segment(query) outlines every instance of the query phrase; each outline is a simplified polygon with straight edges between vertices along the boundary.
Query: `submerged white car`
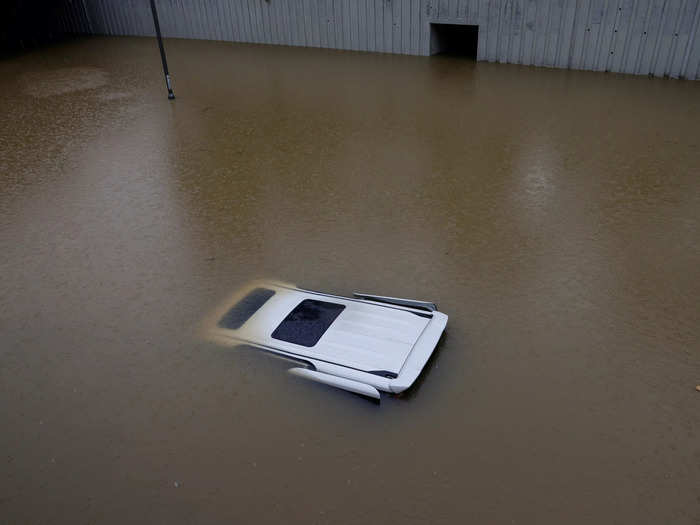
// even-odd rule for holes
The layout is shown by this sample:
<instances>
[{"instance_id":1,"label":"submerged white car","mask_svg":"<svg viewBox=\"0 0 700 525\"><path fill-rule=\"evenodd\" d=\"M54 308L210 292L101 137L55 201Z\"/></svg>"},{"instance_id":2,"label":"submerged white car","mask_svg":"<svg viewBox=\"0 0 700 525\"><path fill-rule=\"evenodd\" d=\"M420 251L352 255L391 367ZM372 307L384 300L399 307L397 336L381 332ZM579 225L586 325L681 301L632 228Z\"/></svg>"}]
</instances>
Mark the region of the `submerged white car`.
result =
<instances>
[{"instance_id":1,"label":"submerged white car","mask_svg":"<svg viewBox=\"0 0 700 525\"><path fill-rule=\"evenodd\" d=\"M342 297L299 288L285 283L259 281L250 284L238 292L209 318L205 327L208 338L229 346L244 344L294 360L306 366L289 369L293 374L363 395L379 399L379 391L399 393L407 389L418 377L437 344L446 326L448 316L438 311L434 303L356 293L354 298Z\"/></svg>"}]
</instances>

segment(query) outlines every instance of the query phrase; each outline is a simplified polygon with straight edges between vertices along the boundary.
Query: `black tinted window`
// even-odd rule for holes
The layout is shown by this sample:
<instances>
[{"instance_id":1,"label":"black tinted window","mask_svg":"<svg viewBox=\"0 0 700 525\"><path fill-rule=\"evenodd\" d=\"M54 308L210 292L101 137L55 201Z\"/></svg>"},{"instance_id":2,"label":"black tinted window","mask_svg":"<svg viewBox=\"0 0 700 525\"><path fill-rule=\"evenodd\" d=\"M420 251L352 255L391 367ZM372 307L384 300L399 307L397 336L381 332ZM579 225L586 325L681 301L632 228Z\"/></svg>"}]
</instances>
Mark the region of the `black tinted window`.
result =
<instances>
[{"instance_id":1,"label":"black tinted window","mask_svg":"<svg viewBox=\"0 0 700 525\"><path fill-rule=\"evenodd\" d=\"M306 299L292 310L272 334L272 338L308 347L314 346L346 306L340 304Z\"/></svg>"},{"instance_id":2,"label":"black tinted window","mask_svg":"<svg viewBox=\"0 0 700 525\"><path fill-rule=\"evenodd\" d=\"M264 305L267 300L276 293L272 290L261 288L256 288L249 293L237 303L219 320L218 324L220 327L234 330L238 329L258 310Z\"/></svg>"}]
</instances>

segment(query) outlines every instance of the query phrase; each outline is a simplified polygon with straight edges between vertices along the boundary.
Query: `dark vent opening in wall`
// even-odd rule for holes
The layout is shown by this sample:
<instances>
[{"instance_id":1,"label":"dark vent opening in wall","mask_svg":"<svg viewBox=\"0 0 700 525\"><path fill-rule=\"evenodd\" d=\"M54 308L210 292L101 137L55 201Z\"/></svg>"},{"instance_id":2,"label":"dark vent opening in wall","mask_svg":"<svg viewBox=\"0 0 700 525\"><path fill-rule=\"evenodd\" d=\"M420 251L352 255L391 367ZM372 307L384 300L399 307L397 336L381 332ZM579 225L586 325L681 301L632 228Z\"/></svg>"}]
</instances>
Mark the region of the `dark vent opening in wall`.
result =
<instances>
[{"instance_id":1,"label":"dark vent opening in wall","mask_svg":"<svg viewBox=\"0 0 700 525\"><path fill-rule=\"evenodd\" d=\"M478 25L444 24L431 24L431 55L440 54L444 54L469 58L475 60L477 56L478 34Z\"/></svg>"}]
</instances>

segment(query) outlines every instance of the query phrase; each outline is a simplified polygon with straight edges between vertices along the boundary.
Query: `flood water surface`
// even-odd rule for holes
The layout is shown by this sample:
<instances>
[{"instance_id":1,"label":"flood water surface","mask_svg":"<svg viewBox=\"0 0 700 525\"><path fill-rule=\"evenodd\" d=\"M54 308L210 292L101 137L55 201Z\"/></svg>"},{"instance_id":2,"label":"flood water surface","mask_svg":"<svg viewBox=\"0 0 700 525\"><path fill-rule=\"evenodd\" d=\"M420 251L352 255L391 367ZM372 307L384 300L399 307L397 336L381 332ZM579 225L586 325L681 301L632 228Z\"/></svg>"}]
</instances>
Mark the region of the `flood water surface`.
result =
<instances>
[{"instance_id":1,"label":"flood water surface","mask_svg":"<svg viewBox=\"0 0 700 525\"><path fill-rule=\"evenodd\" d=\"M697 83L469 62L450 57L428 58L178 40L166 41L177 100L168 102L155 41L141 38L95 38L62 44L0 62L0 519L12 523L361 523L696 523L700 517L700 365L700 87ZM415 388L398 397L384 395L380 404L287 375L288 364L247 349L226 349L196 337L200 320L238 287L257 278L272 278L344 296L356 291L434 301L450 317L445 335Z\"/></svg>"}]
</instances>

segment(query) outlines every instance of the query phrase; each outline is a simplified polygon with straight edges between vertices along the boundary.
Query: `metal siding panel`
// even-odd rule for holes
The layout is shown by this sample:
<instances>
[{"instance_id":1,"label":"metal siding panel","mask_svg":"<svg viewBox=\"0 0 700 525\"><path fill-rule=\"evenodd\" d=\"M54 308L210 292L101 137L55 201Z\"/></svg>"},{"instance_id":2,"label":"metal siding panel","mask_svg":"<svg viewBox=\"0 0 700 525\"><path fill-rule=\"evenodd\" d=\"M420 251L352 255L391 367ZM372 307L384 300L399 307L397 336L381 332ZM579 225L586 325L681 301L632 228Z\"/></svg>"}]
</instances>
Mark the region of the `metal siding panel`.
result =
<instances>
[{"instance_id":1,"label":"metal siding panel","mask_svg":"<svg viewBox=\"0 0 700 525\"><path fill-rule=\"evenodd\" d=\"M551 67L562 67L561 64L562 49L568 50L570 41L569 36L570 22L568 6L569 6L569 0L559 0L559 6L558 10L559 14L557 25L558 25L556 33L556 43L554 49L552 50Z\"/></svg>"},{"instance_id":2,"label":"metal siding panel","mask_svg":"<svg viewBox=\"0 0 700 525\"><path fill-rule=\"evenodd\" d=\"M572 27L572 40L570 46L568 61L568 67L580 70L581 66L584 46L588 34L587 29L587 23L588 9L590 4L590 0L576 0L576 5Z\"/></svg>"},{"instance_id":3,"label":"metal siding panel","mask_svg":"<svg viewBox=\"0 0 700 525\"><path fill-rule=\"evenodd\" d=\"M574 40L574 27L577 3L577 0L566 0L562 15L560 38L555 61L555 67L564 68L568 67Z\"/></svg>"},{"instance_id":4,"label":"metal siding panel","mask_svg":"<svg viewBox=\"0 0 700 525\"><path fill-rule=\"evenodd\" d=\"M358 50L360 49L359 45L358 8L357 0L351 0L347 2L347 12L349 29L350 39L350 49L354 50Z\"/></svg>"},{"instance_id":5,"label":"metal siding panel","mask_svg":"<svg viewBox=\"0 0 700 525\"><path fill-rule=\"evenodd\" d=\"M248 0L236 0L234 3L238 9L240 18L244 29L245 41L249 43L253 43L256 42L256 31L255 20L251 11Z\"/></svg>"},{"instance_id":6,"label":"metal siding panel","mask_svg":"<svg viewBox=\"0 0 700 525\"><path fill-rule=\"evenodd\" d=\"M118 35L116 28L115 22L111 8L111 0L101 0L102 7L105 19L107 34L114 36Z\"/></svg>"},{"instance_id":7,"label":"metal siding panel","mask_svg":"<svg viewBox=\"0 0 700 525\"><path fill-rule=\"evenodd\" d=\"M615 33L611 48L613 53L608 64L608 70L615 72L622 71L627 57L629 47L629 43L633 30L633 24L639 3L637 0L624 0L619 7L621 10L614 29Z\"/></svg>"},{"instance_id":8,"label":"metal siding panel","mask_svg":"<svg viewBox=\"0 0 700 525\"><path fill-rule=\"evenodd\" d=\"M489 0L486 11L486 37L485 42L486 60L492 62L496 61L497 57L498 23L498 13L500 5L500 0Z\"/></svg>"},{"instance_id":9,"label":"metal siding panel","mask_svg":"<svg viewBox=\"0 0 700 525\"><path fill-rule=\"evenodd\" d=\"M430 27L427 20L425 4L423 0L415 0L416 4L416 10L415 14L416 18L416 54L422 57L425 53L425 48L424 44L426 32L428 33L428 40L429 36Z\"/></svg>"},{"instance_id":10,"label":"metal siding panel","mask_svg":"<svg viewBox=\"0 0 700 525\"><path fill-rule=\"evenodd\" d=\"M464 0L452 0L451 7L452 18L456 20L463 19L462 12L462 4L465 4Z\"/></svg>"},{"instance_id":11,"label":"metal siding panel","mask_svg":"<svg viewBox=\"0 0 700 525\"><path fill-rule=\"evenodd\" d=\"M241 41L413 54L430 54L430 21L479 25L477 59L506 62L695 78L700 64L699 26L700 22L700 0L273 0L157 0L163 34L172 37ZM142 0L75 0L55 10L61 32L118 35L150 35L154 34L148 1Z\"/></svg>"},{"instance_id":12,"label":"metal siding panel","mask_svg":"<svg viewBox=\"0 0 700 525\"><path fill-rule=\"evenodd\" d=\"M200 39L210 40L214 37L212 29L212 24L210 20L211 16L209 12L209 7L205 0L198 0L195 2L199 5L201 14Z\"/></svg>"},{"instance_id":13,"label":"metal siding panel","mask_svg":"<svg viewBox=\"0 0 700 525\"><path fill-rule=\"evenodd\" d=\"M251 27L251 42L256 43L263 43L264 39L263 38L262 27L259 18L256 4L258 0L246 0L246 6L248 13L250 23Z\"/></svg>"},{"instance_id":14,"label":"metal siding panel","mask_svg":"<svg viewBox=\"0 0 700 525\"><path fill-rule=\"evenodd\" d=\"M221 25L221 17L219 11L219 6L220 0L210 0L207 4L207 11L209 32L210 38L219 41L224 41L223 33L223 29Z\"/></svg>"},{"instance_id":15,"label":"metal siding panel","mask_svg":"<svg viewBox=\"0 0 700 525\"><path fill-rule=\"evenodd\" d=\"M295 46L299 46L303 45L304 39L304 29L302 21L298 13L299 7L298 0L289 0L287 5L289 13L290 21L291 39L290 37L289 45Z\"/></svg>"},{"instance_id":16,"label":"metal siding panel","mask_svg":"<svg viewBox=\"0 0 700 525\"><path fill-rule=\"evenodd\" d=\"M275 44L273 36L273 31L271 15L270 10L270 3L264 0L258 2L263 27L265 43L270 44ZM303 9L303 5L301 5L301 9ZM298 1L301 3L301 0Z\"/></svg>"},{"instance_id":17,"label":"metal siding panel","mask_svg":"<svg viewBox=\"0 0 700 525\"><path fill-rule=\"evenodd\" d=\"M288 41L288 45L293 46L300 45L301 40L298 16L296 16L297 2L299 0L286 0L286 2L283 6L285 9L288 21L287 23L289 32Z\"/></svg>"},{"instance_id":18,"label":"metal siding panel","mask_svg":"<svg viewBox=\"0 0 700 525\"><path fill-rule=\"evenodd\" d=\"M143 36L141 20L140 6L138 6L134 0L128 0L128 18L127 22L128 26L128 34L132 35ZM170 17L168 13L166 13L167 25L167 29L170 30ZM168 31L167 35L171 35L172 31ZM163 30L163 36L166 36L166 32Z\"/></svg>"},{"instance_id":19,"label":"metal siding panel","mask_svg":"<svg viewBox=\"0 0 700 525\"><path fill-rule=\"evenodd\" d=\"M127 26L127 18L128 10L120 8L120 2L113 0L111 6L115 17L115 21L117 29L119 35L128 35Z\"/></svg>"},{"instance_id":20,"label":"metal siding panel","mask_svg":"<svg viewBox=\"0 0 700 525\"><path fill-rule=\"evenodd\" d=\"M367 0L358 0L357 4L358 16L358 48L362 51L369 51L369 44L367 10Z\"/></svg>"},{"instance_id":21,"label":"metal siding panel","mask_svg":"<svg viewBox=\"0 0 700 525\"><path fill-rule=\"evenodd\" d=\"M694 28L691 34L693 35L689 43L689 47L685 61L685 65L681 69L680 75L686 78L700 80L700 28L700 12L700 6L697 6L694 24Z\"/></svg>"},{"instance_id":22,"label":"metal siding panel","mask_svg":"<svg viewBox=\"0 0 700 525\"><path fill-rule=\"evenodd\" d=\"M353 18L353 25L356 36L356 49L359 51L366 51L366 33L364 29L364 14L365 0L356 0L353 4L353 9L354 13Z\"/></svg>"},{"instance_id":23,"label":"metal siding panel","mask_svg":"<svg viewBox=\"0 0 700 525\"><path fill-rule=\"evenodd\" d=\"M692 25L693 15L694 0L687 0L682 3L682 7L679 12L678 21L675 30L676 35L670 52L668 58L667 70L665 72L666 76L673 78L679 78L680 68L687 43L689 30Z\"/></svg>"},{"instance_id":24,"label":"metal siding panel","mask_svg":"<svg viewBox=\"0 0 700 525\"><path fill-rule=\"evenodd\" d=\"M198 33L197 28L197 22L198 18L196 9L187 2L190 0L179 0L185 20L183 28L186 33L186 37L192 39L196 38Z\"/></svg>"},{"instance_id":25,"label":"metal siding panel","mask_svg":"<svg viewBox=\"0 0 700 525\"><path fill-rule=\"evenodd\" d=\"M102 22L102 34L110 35L114 34L111 26L111 22L107 8L107 0L98 0L99 10L100 15Z\"/></svg>"},{"instance_id":26,"label":"metal siding panel","mask_svg":"<svg viewBox=\"0 0 700 525\"><path fill-rule=\"evenodd\" d=\"M238 14L237 7L238 2L236 1L226 0L227 11L229 16L228 24L230 29L231 41L237 42L241 42L245 41L241 20Z\"/></svg>"},{"instance_id":27,"label":"metal siding panel","mask_svg":"<svg viewBox=\"0 0 700 525\"><path fill-rule=\"evenodd\" d=\"M196 9L192 4L186 3L189 0L179 0L182 7L182 11L185 16L185 22L184 29L186 33L186 37L192 39L197 38L197 13Z\"/></svg>"},{"instance_id":28,"label":"metal siding panel","mask_svg":"<svg viewBox=\"0 0 700 525\"><path fill-rule=\"evenodd\" d=\"M595 69L600 55L600 45L602 40L601 36L603 31L603 24L605 20L605 16L607 4L607 0L594 0L591 9L591 14L588 26L590 29L590 40L588 48L586 51L586 60L583 66L587 69Z\"/></svg>"},{"instance_id":29,"label":"metal siding panel","mask_svg":"<svg viewBox=\"0 0 700 525\"><path fill-rule=\"evenodd\" d=\"M149 20L150 10L148 5L146 5L142 2L135 2L135 15L137 22L136 34L140 36L150 36L152 23L152 20ZM169 1L165 7L169 21L169 36L172 37L176 36L177 13L173 10L173 2Z\"/></svg>"},{"instance_id":30,"label":"metal siding panel","mask_svg":"<svg viewBox=\"0 0 700 525\"><path fill-rule=\"evenodd\" d=\"M324 48L328 48L327 31L327 19L325 9L326 5L324 0L317 0L315 8L317 12L318 27L319 37L319 47Z\"/></svg>"},{"instance_id":31,"label":"metal siding panel","mask_svg":"<svg viewBox=\"0 0 700 525\"><path fill-rule=\"evenodd\" d=\"M515 62L511 54L511 48L513 40L514 26L515 22L514 18L515 4L515 0L506 0L503 13L506 18L502 21L501 31L502 35L501 42L500 61L506 63L511 63Z\"/></svg>"},{"instance_id":32,"label":"metal siding panel","mask_svg":"<svg viewBox=\"0 0 700 525\"><path fill-rule=\"evenodd\" d=\"M591 59L589 58L595 53L596 37L595 39L596 34L593 25L593 21L595 18L595 13L600 11L600 0L588 0L584 24L585 28L582 40L581 53L578 66L581 69L586 69L590 68Z\"/></svg>"},{"instance_id":33,"label":"metal siding panel","mask_svg":"<svg viewBox=\"0 0 700 525\"><path fill-rule=\"evenodd\" d=\"M180 15L179 8L175 0L160 0L166 2L166 6L165 7L168 12L170 28L170 36L174 38L179 36L179 26L181 17ZM145 12L150 11L147 5L142 5L140 9L140 13L139 17L140 21L140 31L143 36L148 36L151 31L149 21L144 14Z\"/></svg>"},{"instance_id":34,"label":"metal siding panel","mask_svg":"<svg viewBox=\"0 0 700 525\"><path fill-rule=\"evenodd\" d=\"M203 10L203 31L204 39L209 40L219 40L217 27L216 26L216 17L214 11L214 6L215 0L196 0L200 2Z\"/></svg>"},{"instance_id":35,"label":"metal siding panel","mask_svg":"<svg viewBox=\"0 0 700 525\"><path fill-rule=\"evenodd\" d=\"M646 28L643 34L642 43L642 47L640 55L640 60L637 69L637 73L642 74L649 74L651 71L652 61L655 53L657 38L660 32L662 20L664 15L666 0L652 0L651 10L647 22Z\"/></svg>"},{"instance_id":36,"label":"metal siding panel","mask_svg":"<svg viewBox=\"0 0 700 525\"><path fill-rule=\"evenodd\" d=\"M280 45L289 45L289 40L287 32L287 18L285 12L285 8L286 6L284 2L278 0L271 5L271 16L273 17L275 30L276 40Z\"/></svg>"},{"instance_id":37,"label":"metal siding panel","mask_svg":"<svg viewBox=\"0 0 700 525\"><path fill-rule=\"evenodd\" d=\"M421 20L420 16L421 8L421 4L420 0L412 0L411 3L411 54L416 55L420 55L421 52L420 47Z\"/></svg>"},{"instance_id":38,"label":"metal siding panel","mask_svg":"<svg viewBox=\"0 0 700 525\"><path fill-rule=\"evenodd\" d=\"M112 35L120 36L121 34L119 29L119 25L116 13L115 13L113 4L113 0L107 0L106 5L106 11L109 17L110 29Z\"/></svg>"},{"instance_id":39,"label":"metal siding panel","mask_svg":"<svg viewBox=\"0 0 700 525\"><path fill-rule=\"evenodd\" d=\"M534 31L535 27L534 22L537 9L537 4L536 0L524 0L523 25L522 39L520 55L520 63L523 64L528 65L532 64L532 59L534 44Z\"/></svg>"},{"instance_id":40,"label":"metal siding panel","mask_svg":"<svg viewBox=\"0 0 700 525\"><path fill-rule=\"evenodd\" d=\"M442 19L447 18L449 10L449 0L439 0L436 5L437 9L436 16L437 19Z\"/></svg>"},{"instance_id":41,"label":"metal siding panel","mask_svg":"<svg viewBox=\"0 0 700 525\"><path fill-rule=\"evenodd\" d=\"M641 58L643 41L645 39L646 23L652 4L651 0L638 0L636 15L632 22L632 28L625 60L623 64L623 72L636 74L639 62Z\"/></svg>"},{"instance_id":42,"label":"metal siding panel","mask_svg":"<svg viewBox=\"0 0 700 525\"><path fill-rule=\"evenodd\" d=\"M458 12L458 0L449 0L447 3L447 8L445 14L445 18L452 21L456 20L458 16L457 12Z\"/></svg>"},{"instance_id":43,"label":"metal siding panel","mask_svg":"<svg viewBox=\"0 0 700 525\"><path fill-rule=\"evenodd\" d=\"M401 3L401 54L410 54L411 50L410 42L411 24L411 0L406 0Z\"/></svg>"},{"instance_id":44,"label":"metal siding panel","mask_svg":"<svg viewBox=\"0 0 700 525\"><path fill-rule=\"evenodd\" d=\"M296 27L296 17L292 16L294 12L293 3L297 0L281 0L279 3L279 8L284 19L284 32L286 45L295 45L297 28Z\"/></svg>"},{"instance_id":45,"label":"metal siding panel","mask_svg":"<svg viewBox=\"0 0 700 525\"><path fill-rule=\"evenodd\" d=\"M381 17L382 13L381 0L370 0L370 8L372 12L370 19L373 26L372 31L373 49L378 52L383 52L383 45L382 30L383 22Z\"/></svg>"},{"instance_id":46,"label":"metal siding panel","mask_svg":"<svg viewBox=\"0 0 700 525\"><path fill-rule=\"evenodd\" d=\"M508 42L507 55L507 62L512 63L519 63L522 31L522 22L523 18L522 7L522 0L511 0L511 19Z\"/></svg>"},{"instance_id":47,"label":"metal siding panel","mask_svg":"<svg viewBox=\"0 0 700 525\"><path fill-rule=\"evenodd\" d=\"M557 52L559 44L561 30L563 9L563 0L552 0L548 20L548 27L546 33L545 49L543 55L543 65L550 67L554 67L556 63Z\"/></svg>"},{"instance_id":48,"label":"metal siding panel","mask_svg":"<svg viewBox=\"0 0 700 525\"><path fill-rule=\"evenodd\" d=\"M231 9L232 9L229 0L220 0L220 9L222 13L222 18L220 22L223 30L224 40L228 42L232 42L239 41L235 32L234 19Z\"/></svg>"},{"instance_id":49,"label":"metal siding panel","mask_svg":"<svg viewBox=\"0 0 700 525\"><path fill-rule=\"evenodd\" d=\"M229 4L231 8L232 18L233 16L234 35L236 35L236 41L243 42L249 42L248 30L242 7L242 2L235 0L229 0Z\"/></svg>"},{"instance_id":50,"label":"metal siding panel","mask_svg":"<svg viewBox=\"0 0 700 525\"><path fill-rule=\"evenodd\" d=\"M610 0L606 2L604 15L600 30L598 52L595 66L595 70L602 71L607 71L610 58L614 52L612 48L615 34L615 30L620 14L621 9L620 5L620 0Z\"/></svg>"},{"instance_id":51,"label":"metal siding panel","mask_svg":"<svg viewBox=\"0 0 700 525\"><path fill-rule=\"evenodd\" d=\"M338 27L340 30L340 46L339 44L340 49L350 49L351 42L350 39L350 21L347 15L348 3L349 0L340 0L338 4Z\"/></svg>"},{"instance_id":52,"label":"metal siding panel","mask_svg":"<svg viewBox=\"0 0 700 525\"><path fill-rule=\"evenodd\" d=\"M332 47L337 49L341 47L341 31L340 22L338 16L338 7L340 0L328 0L329 4L330 18L332 22L331 27L330 25L331 35Z\"/></svg>"},{"instance_id":53,"label":"metal siding panel","mask_svg":"<svg viewBox=\"0 0 700 525\"><path fill-rule=\"evenodd\" d=\"M222 18L220 10L220 6L221 0L211 0L208 4L208 13L210 21L210 33L214 40L225 41L223 29L221 24Z\"/></svg>"},{"instance_id":54,"label":"metal siding panel","mask_svg":"<svg viewBox=\"0 0 700 525\"><path fill-rule=\"evenodd\" d=\"M376 26L374 12L375 14L375 2L372 0L366 0L365 4L366 16L365 21L366 25L367 45L367 49L370 51L377 51L376 40Z\"/></svg>"},{"instance_id":55,"label":"metal siding panel","mask_svg":"<svg viewBox=\"0 0 700 525\"><path fill-rule=\"evenodd\" d=\"M311 39L311 47L319 47L321 40L318 33L318 12L316 9L316 0L305 0L306 11L309 23L309 35Z\"/></svg>"},{"instance_id":56,"label":"metal siding panel","mask_svg":"<svg viewBox=\"0 0 700 525\"><path fill-rule=\"evenodd\" d=\"M283 9L283 3L279 1L268 3L268 13L272 35L272 41L278 45L287 45L288 41L285 37Z\"/></svg>"},{"instance_id":57,"label":"metal siding panel","mask_svg":"<svg viewBox=\"0 0 700 525\"><path fill-rule=\"evenodd\" d=\"M677 30L679 22L679 16L682 10L682 0L669 0L668 5L666 20L661 32L660 39L652 69L655 76L667 76L670 69L670 63L677 40L678 35Z\"/></svg>"},{"instance_id":58,"label":"metal siding panel","mask_svg":"<svg viewBox=\"0 0 700 525\"><path fill-rule=\"evenodd\" d=\"M477 60L487 60L488 23L488 12L489 0L478 0L478 13L477 15L479 28L477 50Z\"/></svg>"},{"instance_id":59,"label":"metal siding panel","mask_svg":"<svg viewBox=\"0 0 700 525\"><path fill-rule=\"evenodd\" d=\"M333 4L332 0L317 0L319 23L319 45L322 47L326 47L335 48L335 27L333 23Z\"/></svg>"},{"instance_id":60,"label":"metal siding panel","mask_svg":"<svg viewBox=\"0 0 700 525\"><path fill-rule=\"evenodd\" d=\"M197 39L202 38L201 33L202 33L201 10L198 2L194 2L190 4L192 7L189 11L191 12L191 16L188 21L189 23L190 34L190 38ZM188 0L183 0L183 6L186 6Z\"/></svg>"},{"instance_id":61,"label":"metal siding panel","mask_svg":"<svg viewBox=\"0 0 700 525\"><path fill-rule=\"evenodd\" d=\"M90 15L90 8L85 4L86 0L81 0L82 6L83 17L86 24L86 28L88 33L93 34L96 32L96 28Z\"/></svg>"},{"instance_id":62,"label":"metal siding panel","mask_svg":"<svg viewBox=\"0 0 700 525\"><path fill-rule=\"evenodd\" d=\"M95 29L92 18L90 15L90 10L86 4L86 0L81 0L79 10L83 23L83 33L91 34L95 34Z\"/></svg>"},{"instance_id":63,"label":"metal siding panel","mask_svg":"<svg viewBox=\"0 0 700 525\"><path fill-rule=\"evenodd\" d=\"M513 63L522 64L522 57L524 45L525 21L525 17L527 6L526 0L515 0L514 23L514 32L511 50L512 61Z\"/></svg>"},{"instance_id":64,"label":"metal siding panel","mask_svg":"<svg viewBox=\"0 0 700 525\"><path fill-rule=\"evenodd\" d=\"M671 76L680 78L688 76L686 70L689 56L694 38L697 38L697 30L700 17L700 1L696 0L690 0L686 5L686 12L679 31L680 35L679 43L677 47L677 60L672 67Z\"/></svg>"},{"instance_id":65,"label":"metal siding panel","mask_svg":"<svg viewBox=\"0 0 700 525\"><path fill-rule=\"evenodd\" d=\"M533 56L533 64L536 66L540 66L544 65L544 58L548 26L551 13L551 4L550 0L538 0L538 15L535 20L534 38L535 37Z\"/></svg>"},{"instance_id":66,"label":"metal siding panel","mask_svg":"<svg viewBox=\"0 0 700 525\"><path fill-rule=\"evenodd\" d=\"M468 0L468 9L467 18L470 24L475 25L479 25L479 4L480 0Z\"/></svg>"},{"instance_id":67,"label":"metal siding panel","mask_svg":"<svg viewBox=\"0 0 700 525\"><path fill-rule=\"evenodd\" d=\"M381 0L382 4L383 35L384 45L384 52L391 53L392 49L393 26L392 21L392 8L390 0Z\"/></svg>"},{"instance_id":68,"label":"metal siding panel","mask_svg":"<svg viewBox=\"0 0 700 525\"><path fill-rule=\"evenodd\" d=\"M304 45L308 47L313 47L314 43L313 30L312 19L310 15L310 11L309 0L299 0L301 5L301 14L303 21L304 25L304 29L305 41Z\"/></svg>"},{"instance_id":69,"label":"metal siding panel","mask_svg":"<svg viewBox=\"0 0 700 525\"><path fill-rule=\"evenodd\" d=\"M236 15L238 18L238 25L243 42L252 42L252 28L250 22L250 17L245 2L242 0L236 0L231 3L234 7Z\"/></svg>"},{"instance_id":70,"label":"metal siding panel","mask_svg":"<svg viewBox=\"0 0 700 525\"><path fill-rule=\"evenodd\" d=\"M278 34L276 27L276 22L274 12L274 8L272 2L270 2L263 0L259 2L265 35L266 43L271 44L278 44ZM300 4L303 0L299 0Z\"/></svg>"},{"instance_id":71,"label":"metal siding panel","mask_svg":"<svg viewBox=\"0 0 700 525\"><path fill-rule=\"evenodd\" d=\"M331 26L332 8L332 3L327 0L319 0L320 17L322 26L320 29L321 33L321 43L322 47L329 48L335 47L332 44Z\"/></svg>"},{"instance_id":72,"label":"metal siding panel","mask_svg":"<svg viewBox=\"0 0 700 525\"><path fill-rule=\"evenodd\" d=\"M176 0L177 18L176 26L177 30L177 36L181 38L189 38L190 34L189 14L185 12L183 7L182 0Z\"/></svg>"},{"instance_id":73,"label":"metal siding panel","mask_svg":"<svg viewBox=\"0 0 700 525\"><path fill-rule=\"evenodd\" d=\"M96 34L107 34L106 22L102 7L102 2L99 0L90 3L91 7L92 7L91 18L93 21L96 30Z\"/></svg>"},{"instance_id":74,"label":"metal siding panel","mask_svg":"<svg viewBox=\"0 0 700 525\"><path fill-rule=\"evenodd\" d=\"M653 44L648 52L649 60L646 71L650 75L654 77L657 60L662 43L663 38L669 18L673 18L670 15L672 0L664 0L660 18L655 26L655 31L653 37Z\"/></svg>"},{"instance_id":75,"label":"metal siding panel","mask_svg":"<svg viewBox=\"0 0 700 525\"><path fill-rule=\"evenodd\" d=\"M371 14L369 18L373 27L371 28L372 34L373 50L377 52L383 52L383 28L382 11L381 0L369 0Z\"/></svg>"},{"instance_id":76,"label":"metal siding panel","mask_svg":"<svg viewBox=\"0 0 700 525\"><path fill-rule=\"evenodd\" d=\"M174 2L174 9L176 9L176 36L183 38L187 38L189 30L188 27L188 17L186 17L184 9L183 9L181 0L177 0Z\"/></svg>"},{"instance_id":77,"label":"metal siding panel","mask_svg":"<svg viewBox=\"0 0 700 525\"><path fill-rule=\"evenodd\" d=\"M504 19L506 18L506 13L508 0L498 0L494 10L496 19L494 24L495 32L494 54L496 62L503 62L502 52Z\"/></svg>"},{"instance_id":78,"label":"metal siding panel","mask_svg":"<svg viewBox=\"0 0 700 525\"><path fill-rule=\"evenodd\" d=\"M333 8L334 30L334 47L338 49L344 49L343 30L342 5L342 0L333 0Z\"/></svg>"},{"instance_id":79,"label":"metal siding panel","mask_svg":"<svg viewBox=\"0 0 700 525\"><path fill-rule=\"evenodd\" d=\"M122 22L122 13L116 8L115 4L115 0L109 0L108 4L108 8L112 19L114 34L121 36L123 35Z\"/></svg>"},{"instance_id":80,"label":"metal siding panel","mask_svg":"<svg viewBox=\"0 0 700 525\"><path fill-rule=\"evenodd\" d=\"M248 12L251 26L251 42L256 43L261 43L264 41L262 35L262 31L258 13L257 8L257 0L245 0L245 4Z\"/></svg>"},{"instance_id":81,"label":"metal siding panel","mask_svg":"<svg viewBox=\"0 0 700 525\"><path fill-rule=\"evenodd\" d=\"M401 53L401 32L400 9L400 2L395 1L391 2L392 26L392 53Z\"/></svg>"}]
</instances>

